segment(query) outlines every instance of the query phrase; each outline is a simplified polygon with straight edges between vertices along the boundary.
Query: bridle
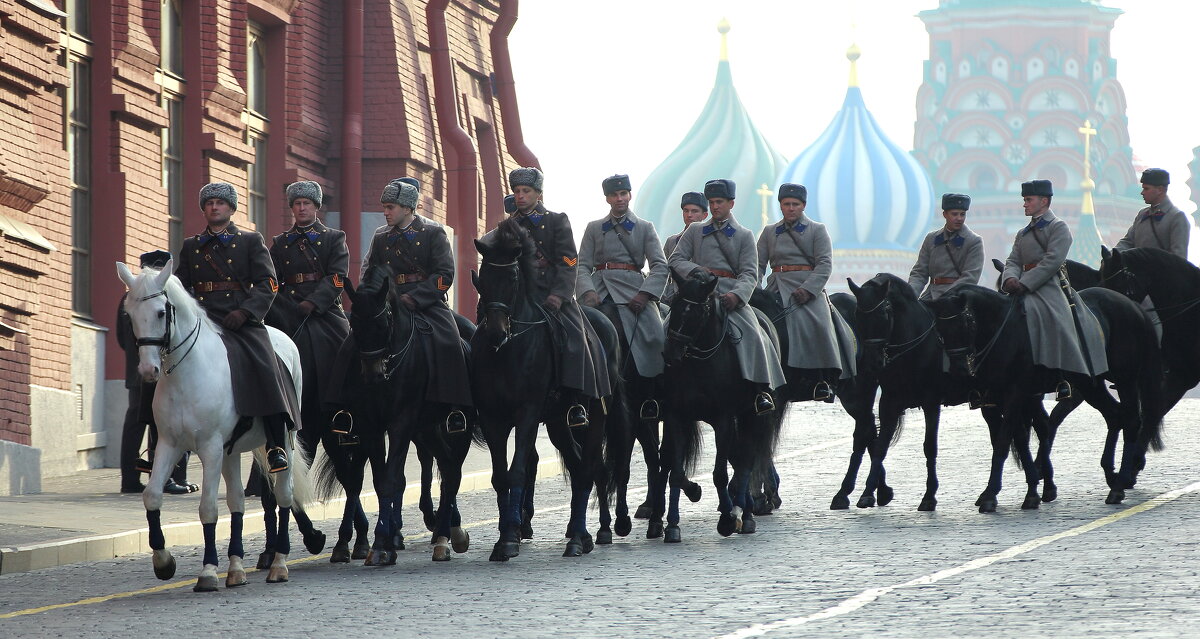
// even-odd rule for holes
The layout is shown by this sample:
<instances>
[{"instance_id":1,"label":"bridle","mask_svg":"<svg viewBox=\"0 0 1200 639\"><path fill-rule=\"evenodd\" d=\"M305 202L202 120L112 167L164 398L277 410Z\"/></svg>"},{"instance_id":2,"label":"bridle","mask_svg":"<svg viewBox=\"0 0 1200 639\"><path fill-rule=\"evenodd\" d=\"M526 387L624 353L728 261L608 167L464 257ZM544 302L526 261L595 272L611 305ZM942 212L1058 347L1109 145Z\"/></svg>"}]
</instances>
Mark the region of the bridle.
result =
<instances>
[{"instance_id":1,"label":"bridle","mask_svg":"<svg viewBox=\"0 0 1200 639\"><path fill-rule=\"evenodd\" d=\"M202 316L198 316L196 324L192 329L176 346L172 347L172 327L176 323L175 314L175 307L171 302L165 289L136 299L139 303L161 296L165 298L165 326L163 335L159 337L135 337L135 345L139 347L146 346L158 346L160 351L160 357L164 358L172 354L191 338L191 342L186 351L165 371L164 375L170 375L186 358L198 340L199 330L202 323Z\"/></svg>"},{"instance_id":2,"label":"bridle","mask_svg":"<svg viewBox=\"0 0 1200 639\"><path fill-rule=\"evenodd\" d=\"M416 321L411 323L409 336L405 342L397 351L389 353L388 348L394 340L396 321L395 323L391 303L385 300L379 312L370 317L368 321L373 321L385 315L388 324L387 337L382 348L366 351L359 349L360 364L364 367L378 361L383 381L388 382L403 361L415 339Z\"/></svg>"},{"instance_id":3,"label":"bridle","mask_svg":"<svg viewBox=\"0 0 1200 639\"><path fill-rule=\"evenodd\" d=\"M1200 296L1188 301L1164 307L1154 306L1146 310L1159 314L1154 323L1160 324L1177 318L1200 303ZM1136 302L1140 302L1140 297L1137 292L1138 279L1136 273L1129 269L1128 266L1123 265L1120 269L1101 279L1102 284L1124 274L1124 296ZM1164 311L1174 311L1170 316L1166 317L1161 316ZM1145 288L1147 297L1149 294L1149 288Z\"/></svg>"},{"instance_id":4,"label":"bridle","mask_svg":"<svg viewBox=\"0 0 1200 639\"><path fill-rule=\"evenodd\" d=\"M934 330L936 325L936 320L931 320L930 326L916 338L897 344L890 343L891 336L894 326L892 311L892 305L889 299L885 296L880 302L870 309L856 311L858 315L867 316L877 312L886 313L888 328L887 337L881 338L868 338L862 340L865 347L881 349L882 367L887 367L891 361L895 360L918 347Z\"/></svg>"},{"instance_id":5,"label":"bridle","mask_svg":"<svg viewBox=\"0 0 1200 639\"><path fill-rule=\"evenodd\" d=\"M946 355L952 359L965 356L968 376L975 377L983 363L990 354L1009 321L1013 315L1019 300L1016 296L1013 296L1002 322L983 349L976 351L974 347L977 324L975 315L969 303L964 303L963 310L958 313L948 316L938 316L935 321L947 321L955 319L961 316L966 326L966 331L970 338L967 345L959 348L944 348Z\"/></svg>"},{"instance_id":6,"label":"bridle","mask_svg":"<svg viewBox=\"0 0 1200 639\"><path fill-rule=\"evenodd\" d=\"M683 349L682 358L701 360L706 360L712 357L723 343L728 332L729 322L729 314L724 315L724 323L718 340L712 347L702 348L694 345L699 333L708 322L714 310L715 304L715 298L711 296L701 301L690 300L681 294L679 298L681 306L679 313L681 318L679 324L681 329L686 322L689 315L693 313L692 308L698 305L701 309L701 314L696 326L696 333L690 335L680 330L668 328L667 335L668 341L680 344Z\"/></svg>"},{"instance_id":7,"label":"bridle","mask_svg":"<svg viewBox=\"0 0 1200 639\"><path fill-rule=\"evenodd\" d=\"M504 338L493 350L498 350L512 340L526 333L540 325L549 323L549 314L539 305L533 305L544 315L541 320L535 321L519 320L513 317L513 308L516 303L516 298L521 294L518 286L514 292L513 299L508 303L497 301L487 301L483 303L485 314L483 322L487 322L487 313L495 312L501 314L510 324L517 324L527 326L516 333L506 330ZM511 280L516 281L520 278L519 260L515 259L507 263L497 263L484 260L481 265L512 271Z\"/></svg>"}]
</instances>

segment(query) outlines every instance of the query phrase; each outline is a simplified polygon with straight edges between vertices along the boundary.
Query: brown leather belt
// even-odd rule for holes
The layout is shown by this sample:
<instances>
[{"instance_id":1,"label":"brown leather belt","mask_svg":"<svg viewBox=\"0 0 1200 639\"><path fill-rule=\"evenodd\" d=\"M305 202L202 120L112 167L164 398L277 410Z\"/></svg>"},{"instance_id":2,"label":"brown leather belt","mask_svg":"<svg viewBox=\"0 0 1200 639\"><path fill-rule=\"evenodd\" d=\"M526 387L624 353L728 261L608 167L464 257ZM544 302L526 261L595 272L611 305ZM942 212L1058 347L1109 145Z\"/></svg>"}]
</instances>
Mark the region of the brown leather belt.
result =
<instances>
[{"instance_id":1,"label":"brown leather belt","mask_svg":"<svg viewBox=\"0 0 1200 639\"><path fill-rule=\"evenodd\" d=\"M192 284L193 290L198 293L204 293L218 291L222 291L243 290L243 285L239 282L227 281L209 281L205 282L196 282Z\"/></svg>"},{"instance_id":2,"label":"brown leather belt","mask_svg":"<svg viewBox=\"0 0 1200 639\"><path fill-rule=\"evenodd\" d=\"M396 284L403 284L423 281L428 278L426 275L419 273L403 273L401 274L397 274L394 279Z\"/></svg>"},{"instance_id":3,"label":"brown leather belt","mask_svg":"<svg viewBox=\"0 0 1200 639\"><path fill-rule=\"evenodd\" d=\"M773 269L780 272L813 271L813 266L809 265L781 265Z\"/></svg>"},{"instance_id":4,"label":"brown leather belt","mask_svg":"<svg viewBox=\"0 0 1200 639\"><path fill-rule=\"evenodd\" d=\"M937 277L932 279L933 285L945 285L952 284L956 282L958 278L956 277Z\"/></svg>"},{"instance_id":5,"label":"brown leather belt","mask_svg":"<svg viewBox=\"0 0 1200 639\"><path fill-rule=\"evenodd\" d=\"M1029 271L1039 266L1039 263L1028 263L1023 265L1023 270L1025 271Z\"/></svg>"},{"instance_id":6,"label":"brown leather belt","mask_svg":"<svg viewBox=\"0 0 1200 639\"><path fill-rule=\"evenodd\" d=\"M736 274L732 272L724 270L708 268L706 266L706 270L712 274L721 277L734 279L738 278Z\"/></svg>"},{"instance_id":7,"label":"brown leather belt","mask_svg":"<svg viewBox=\"0 0 1200 639\"><path fill-rule=\"evenodd\" d=\"M609 262L601 264L595 266L595 270L608 270L615 269L620 270L637 271L641 270L636 265L628 263L616 263Z\"/></svg>"},{"instance_id":8,"label":"brown leather belt","mask_svg":"<svg viewBox=\"0 0 1200 639\"><path fill-rule=\"evenodd\" d=\"M312 272L314 273L298 273L287 277L285 281L290 284L299 284L305 282L322 280L322 276L318 273Z\"/></svg>"}]
</instances>

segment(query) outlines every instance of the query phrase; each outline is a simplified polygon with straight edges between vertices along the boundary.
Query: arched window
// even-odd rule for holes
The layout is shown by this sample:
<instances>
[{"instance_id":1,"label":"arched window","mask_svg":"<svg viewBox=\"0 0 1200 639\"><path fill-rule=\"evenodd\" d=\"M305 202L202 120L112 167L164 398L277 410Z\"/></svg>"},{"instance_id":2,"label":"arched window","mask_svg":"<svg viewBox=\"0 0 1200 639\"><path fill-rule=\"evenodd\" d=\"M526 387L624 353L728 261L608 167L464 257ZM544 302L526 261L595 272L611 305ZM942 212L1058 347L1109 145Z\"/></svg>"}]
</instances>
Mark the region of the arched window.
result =
<instances>
[{"instance_id":1,"label":"arched window","mask_svg":"<svg viewBox=\"0 0 1200 639\"><path fill-rule=\"evenodd\" d=\"M1040 58L1033 58L1028 60L1026 66L1026 81L1032 81L1041 77L1044 73L1044 64Z\"/></svg>"},{"instance_id":2,"label":"arched window","mask_svg":"<svg viewBox=\"0 0 1200 639\"><path fill-rule=\"evenodd\" d=\"M966 77L970 75L971 71L971 66L969 61L964 59L959 62L958 68L960 77Z\"/></svg>"},{"instance_id":3,"label":"arched window","mask_svg":"<svg viewBox=\"0 0 1200 639\"><path fill-rule=\"evenodd\" d=\"M997 190L998 178L993 168L986 165L979 165L973 172L970 182L972 190L983 191L993 191Z\"/></svg>"},{"instance_id":4,"label":"arched window","mask_svg":"<svg viewBox=\"0 0 1200 639\"><path fill-rule=\"evenodd\" d=\"M991 72L994 77L1002 81L1007 81L1009 71L1008 62L1005 58L997 57L992 62Z\"/></svg>"},{"instance_id":5,"label":"arched window","mask_svg":"<svg viewBox=\"0 0 1200 639\"><path fill-rule=\"evenodd\" d=\"M1075 78L1079 78L1079 63L1074 59L1068 59L1064 67L1065 73L1070 77Z\"/></svg>"}]
</instances>

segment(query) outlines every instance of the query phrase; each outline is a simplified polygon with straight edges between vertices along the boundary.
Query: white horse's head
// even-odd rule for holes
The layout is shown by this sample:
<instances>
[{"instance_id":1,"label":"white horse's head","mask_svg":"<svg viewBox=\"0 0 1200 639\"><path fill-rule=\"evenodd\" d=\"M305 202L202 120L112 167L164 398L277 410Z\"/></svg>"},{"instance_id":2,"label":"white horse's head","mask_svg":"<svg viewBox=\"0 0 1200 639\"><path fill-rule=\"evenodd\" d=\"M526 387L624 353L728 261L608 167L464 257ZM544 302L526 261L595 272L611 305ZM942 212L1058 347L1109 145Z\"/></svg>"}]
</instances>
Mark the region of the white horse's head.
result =
<instances>
[{"instance_id":1,"label":"white horse's head","mask_svg":"<svg viewBox=\"0 0 1200 639\"><path fill-rule=\"evenodd\" d=\"M118 274L129 290L124 303L124 308L130 319L139 354L138 372L146 383L157 382L162 371L161 350L170 347L172 326L174 321L172 315L173 307L166 291L168 282L173 274L173 259L168 261L161 271L146 267L137 276L133 275L127 266L119 261L116 265Z\"/></svg>"}]
</instances>

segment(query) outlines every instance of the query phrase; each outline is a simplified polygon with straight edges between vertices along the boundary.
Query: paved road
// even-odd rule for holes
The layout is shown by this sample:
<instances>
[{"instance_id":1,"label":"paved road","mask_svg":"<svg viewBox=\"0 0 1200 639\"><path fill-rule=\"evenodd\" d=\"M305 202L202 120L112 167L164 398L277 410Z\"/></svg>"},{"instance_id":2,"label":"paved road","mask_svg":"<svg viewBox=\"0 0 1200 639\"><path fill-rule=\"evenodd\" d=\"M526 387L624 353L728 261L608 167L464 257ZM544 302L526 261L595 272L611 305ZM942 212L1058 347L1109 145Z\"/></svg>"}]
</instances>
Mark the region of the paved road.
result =
<instances>
[{"instance_id":1,"label":"paved road","mask_svg":"<svg viewBox=\"0 0 1200 639\"><path fill-rule=\"evenodd\" d=\"M1103 434L1098 414L1083 408L1062 427L1055 459L1061 498L1032 512L1018 509L1024 490L1022 475L1010 464L998 513L980 516L972 503L986 482L988 453L985 427L977 412L949 409L943 419L940 505L935 514L915 511L924 485L920 413L909 414L909 429L889 458L889 482L896 488L896 501L883 508L828 511L848 454L850 420L833 405L793 408L780 452L785 504L776 515L759 519L758 534L721 538L715 533L715 503L708 491L702 503L684 505L683 544L673 546L645 538L641 523L630 537L578 559L560 558L566 516L564 483L557 479L541 482L534 541L523 546L521 556L505 564L486 561L494 538L494 496L484 491L462 499L464 517L473 524L471 550L446 564L433 564L425 543L411 543L394 568L329 564L325 555L293 564L290 584L266 585L262 571L251 574L249 587L210 594L192 594L189 575L199 570L198 548L175 548L181 574L174 582L155 582L147 555L80 564L0 577L0 636L160 636L166 629L199 635L207 624L235 623L252 636L298 636L319 627L352 635L499 637L627 636L916 637L985 637L1033 634L1058 637L1191 635L1200 619L1195 523L1200 514L1200 470L1193 461L1200 444L1194 425L1200 415L1200 401L1187 400L1167 418L1167 450L1152 456L1138 486L1123 506L1107 506L1098 461Z\"/></svg>"}]
</instances>

